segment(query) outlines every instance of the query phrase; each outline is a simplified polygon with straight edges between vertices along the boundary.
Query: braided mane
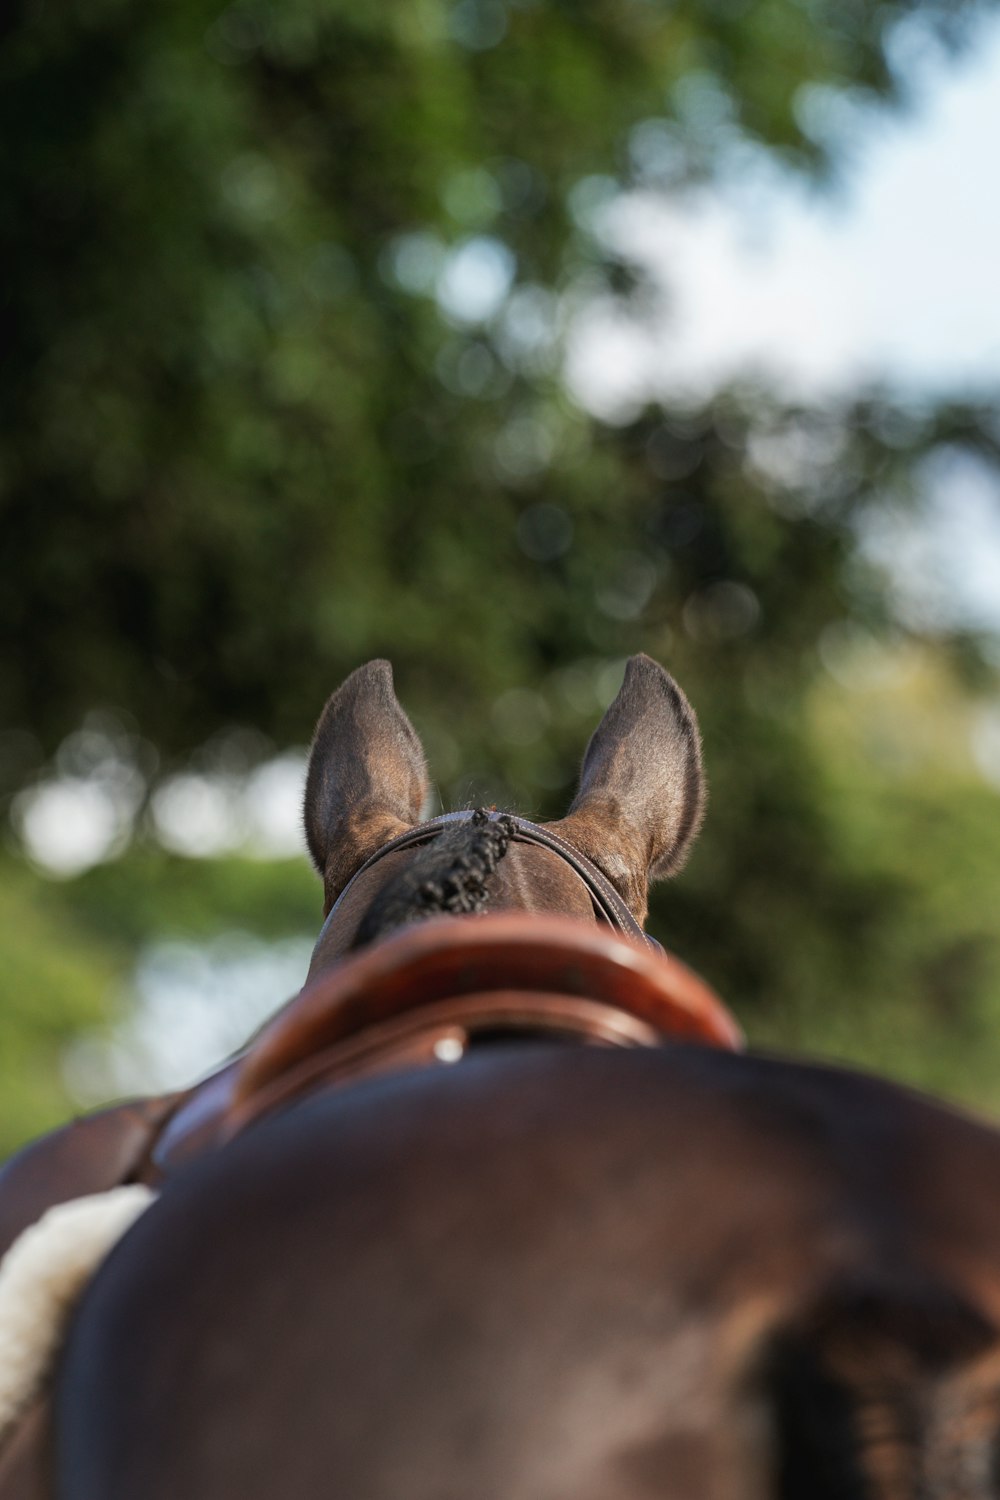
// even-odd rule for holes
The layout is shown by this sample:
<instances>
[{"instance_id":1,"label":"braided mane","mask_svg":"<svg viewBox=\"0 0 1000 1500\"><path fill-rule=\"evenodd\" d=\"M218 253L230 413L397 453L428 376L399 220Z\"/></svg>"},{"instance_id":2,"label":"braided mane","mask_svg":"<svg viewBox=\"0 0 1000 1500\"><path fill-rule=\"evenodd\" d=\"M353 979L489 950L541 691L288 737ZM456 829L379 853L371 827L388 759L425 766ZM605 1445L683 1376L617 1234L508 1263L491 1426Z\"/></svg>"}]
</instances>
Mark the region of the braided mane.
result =
<instances>
[{"instance_id":1,"label":"braided mane","mask_svg":"<svg viewBox=\"0 0 1000 1500\"><path fill-rule=\"evenodd\" d=\"M367 945L390 930L438 914L474 914L484 910L490 897L487 883L507 851L516 827L508 814L492 820L486 809L477 809L469 820L445 831L418 852L413 860L380 891L362 920L352 945L353 950Z\"/></svg>"}]
</instances>

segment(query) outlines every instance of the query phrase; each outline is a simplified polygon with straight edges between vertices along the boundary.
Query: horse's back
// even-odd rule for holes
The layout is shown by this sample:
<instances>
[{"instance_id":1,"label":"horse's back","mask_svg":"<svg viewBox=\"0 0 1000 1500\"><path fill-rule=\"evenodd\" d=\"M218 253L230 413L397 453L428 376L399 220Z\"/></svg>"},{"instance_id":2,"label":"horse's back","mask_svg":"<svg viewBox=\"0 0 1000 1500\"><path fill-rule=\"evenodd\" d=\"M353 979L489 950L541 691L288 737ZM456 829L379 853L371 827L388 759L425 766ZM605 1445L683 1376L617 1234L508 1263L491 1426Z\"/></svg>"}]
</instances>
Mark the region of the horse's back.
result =
<instances>
[{"instance_id":1,"label":"horse's back","mask_svg":"<svg viewBox=\"0 0 1000 1500\"><path fill-rule=\"evenodd\" d=\"M1000 1139L992 1131L899 1089L854 1074L684 1048L623 1053L505 1044L441 1072L401 1075L319 1095L261 1124L180 1175L111 1255L79 1309L56 1391L59 1492L63 1500L263 1500L300 1500L335 1492L371 1499L630 1500L665 1494L696 1500L795 1494L795 1468L812 1461L794 1412L799 1387L820 1382L822 1441L844 1445L861 1415L850 1360L876 1362L878 1379L922 1390L990 1360L993 1321L1000 1323ZM829 1465L830 1489L814 1476L810 1500L851 1492Z\"/></svg>"}]
</instances>

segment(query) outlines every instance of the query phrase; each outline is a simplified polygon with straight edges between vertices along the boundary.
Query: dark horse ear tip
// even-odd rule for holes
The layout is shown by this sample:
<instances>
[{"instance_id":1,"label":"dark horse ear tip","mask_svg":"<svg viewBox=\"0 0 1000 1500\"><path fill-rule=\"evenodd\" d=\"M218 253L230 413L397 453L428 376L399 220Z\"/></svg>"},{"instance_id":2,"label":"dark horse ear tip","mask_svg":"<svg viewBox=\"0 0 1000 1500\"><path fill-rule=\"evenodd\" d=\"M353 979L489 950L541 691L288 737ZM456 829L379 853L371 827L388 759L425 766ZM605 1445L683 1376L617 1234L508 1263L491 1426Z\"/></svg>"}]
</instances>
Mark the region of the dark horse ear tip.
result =
<instances>
[{"instance_id":1,"label":"dark horse ear tip","mask_svg":"<svg viewBox=\"0 0 1000 1500\"><path fill-rule=\"evenodd\" d=\"M676 688L678 685L673 675L667 668L654 658L643 652L638 652L627 659L625 670L625 682L645 678L671 684Z\"/></svg>"},{"instance_id":2,"label":"dark horse ear tip","mask_svg":"<svg viewBox=\"0 0 1000 1500\"><path fill-rule=\"evenodd\" d=\"M671 673L658 661L646 653L640 652L629 657L626 662L622 686L633 687L643 684L673 684L676 688L676 682Z\"/></svg>"},{"instance_id":3,"label":"dark horse ear tip","mask_svg":"<svg viewBox=\"0 0 1000 1500\"><path fill-rule=\"evenodd\" d=\"M377 685L392 691L394 686L393 669L391 661L385 658L374 658L354 670L345 680L345 687L349 682L358 685L366 684Z\"/></svg>"},{"instance_id":4,"label":"dark horse ear tip","mask_svg":"<svg viewBox=\"0 0 1000 1500\"><path fill-rule=\"evenodd\" d=\"M646 701L653 702L665 698L671 715L692 728L700 743L695 713L683 690L671 672L657 660L645 653L636 653L627 660L620 693L623 699L635 702L636 695L642 695Z\"/></svg>"},{"instance_id":5,"label":"dark horse ear tip","mask_svg":"<svg viewBox=\"0 0 1000 1500\"><path fill-rule=\"evenodd\" d=\"M349 711L367 699L373 707L380 705L396 705L392 662L384 658L376 658L357 667L346 676L328 698L320 714L314 734L314 748L345 711Z\"/></svg>"}]
</instances>

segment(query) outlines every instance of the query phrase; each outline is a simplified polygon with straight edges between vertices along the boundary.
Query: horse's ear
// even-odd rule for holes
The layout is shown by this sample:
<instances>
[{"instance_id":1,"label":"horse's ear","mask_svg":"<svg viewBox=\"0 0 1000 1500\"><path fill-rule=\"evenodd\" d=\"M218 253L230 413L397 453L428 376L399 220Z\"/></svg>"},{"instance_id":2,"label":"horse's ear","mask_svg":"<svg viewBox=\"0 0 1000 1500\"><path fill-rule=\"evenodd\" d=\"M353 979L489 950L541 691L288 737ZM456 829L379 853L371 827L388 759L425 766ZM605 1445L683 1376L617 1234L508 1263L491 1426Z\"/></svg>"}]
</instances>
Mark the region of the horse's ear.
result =
<instances>
[{"instance_id":1,"label":"horse's ear","mask_svg":"<svg viewBox=\"0 0 1000 1500\"><path fill-rule=\"evenodd\" d=\"M428 789L423 751L417 734L395 696L390 662L376 659L352 673L329 699L319 719L313 741L306 783L304 817L308 848L324 882L325 908L327 912L353 874L376 849L418 822Z\"/></svg>"},{"instance_id":2,"label":"horse's ear","mask_svg":"<svg viewBox=\"0 0 1000 1500\"><path fill-rule=\"evenodd\" d=\"M671 875L682 867L702 820L705 798L700 738L695 714L673 677L649 657L642 654L629 659L621 689L591 739L583 763L579 789L566 818L551 826L596 864L611 881L640 922L646 917L648 881Z\"/></svg>"}]
</instances>

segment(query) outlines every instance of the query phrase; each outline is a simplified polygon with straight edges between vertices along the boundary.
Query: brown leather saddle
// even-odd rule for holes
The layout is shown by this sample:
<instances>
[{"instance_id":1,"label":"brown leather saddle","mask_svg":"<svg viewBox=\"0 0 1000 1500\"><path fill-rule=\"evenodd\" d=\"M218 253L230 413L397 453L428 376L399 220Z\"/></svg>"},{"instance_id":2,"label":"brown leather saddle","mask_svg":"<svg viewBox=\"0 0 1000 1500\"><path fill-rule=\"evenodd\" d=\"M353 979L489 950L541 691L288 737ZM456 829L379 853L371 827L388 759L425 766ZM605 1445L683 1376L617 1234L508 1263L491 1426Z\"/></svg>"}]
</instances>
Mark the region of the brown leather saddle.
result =
<instances>
[{"instance_id":1,"label":"brown leather saddle","mask_svg":"<svg viewBox=\"0 0 1000 1500\"><path fill-rule=\"evenodd\" d=\"M472 1050L505 1038L526 1037L603 1047L655 1046L679 1040L738 1050L742 1033L721 1001L698 976L645 935L605 877L566 842L525 820L515 819L515 838L556 850L588 886L598 921L594 926L568 917L505 913L463 918L437 917L404 928L335 965L302 990L234 1057L213 1074L184 1092L123 1103L75 1121L27 1146L0 1171L0 1253L50 1206L132 1181L157 1185L207 1151L217 1149L256 1121L318 1089L349 1084L394 1070L452 1065ZM0 1500L45 1494L38 1481L39 1420L31 1415L0 1454ZM423 825L380 849L358 874L389 853L436 837L461 814Z\"/></svg>"},{"instance_id":2,"label":"brown leather saddle","mask_svg":"<svg viewBox=\"0 0 1000 1500\"><path fill-rule=\"evenodd\" d=\"M742 1045L739 1027L708 986L676 958L571 918L515 913L463 919L437 918L406 929L347 959L302 990L239 1053L209 1077L184 1092L123 1103L82 1118L28 1145L0 1171L0 1252L45 1209L66 1199L134 1180L156 1184L205 1151L216 1148L256 1120L314 1090L404 1068L448 1065L487 1042L514 1035L605 1046L653 1046L679 1039L734 1049Z\"/></svg>"}]
</instances>

